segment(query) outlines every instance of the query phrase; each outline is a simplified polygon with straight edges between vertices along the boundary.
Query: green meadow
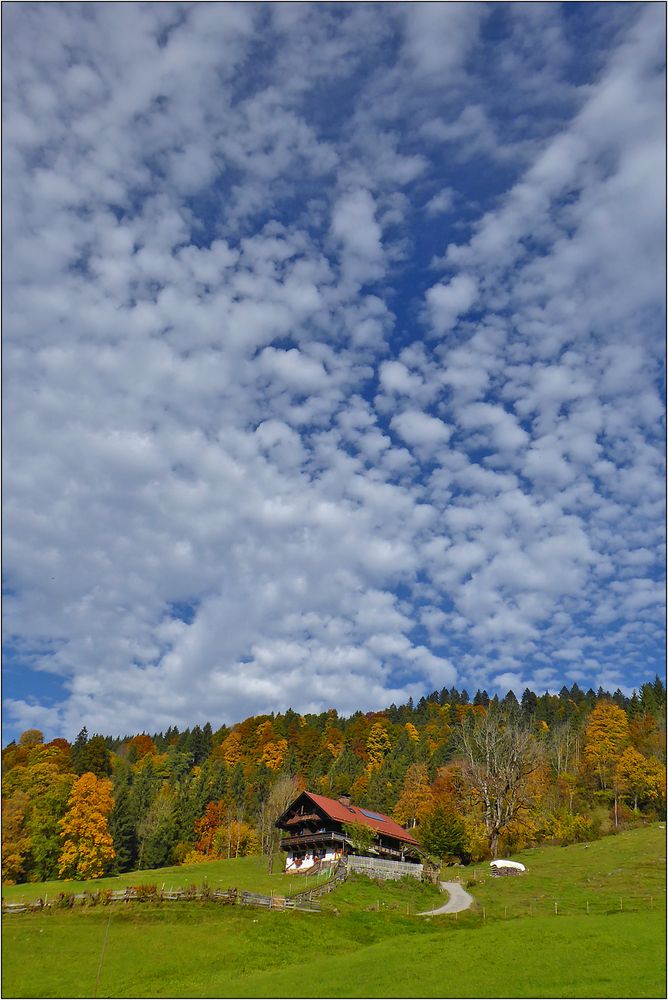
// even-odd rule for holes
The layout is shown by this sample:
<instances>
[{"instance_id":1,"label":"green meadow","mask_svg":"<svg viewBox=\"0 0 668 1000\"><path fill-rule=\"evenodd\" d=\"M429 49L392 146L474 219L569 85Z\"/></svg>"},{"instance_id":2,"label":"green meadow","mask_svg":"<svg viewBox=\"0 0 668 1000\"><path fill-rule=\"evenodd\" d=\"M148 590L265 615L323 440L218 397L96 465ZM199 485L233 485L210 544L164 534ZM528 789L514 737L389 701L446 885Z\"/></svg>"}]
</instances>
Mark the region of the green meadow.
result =
<instances>
[{"instance_id":1,"label":"green meadow","mask_svg":"<svg viewBox=\"0 0 668 1000\"><path fill-rule=\"evenodd\" d=\"M242 858L140 871L135 871L112 877L85 881L63 880L34 883L27 883L2 887L2 899L8 902L32 901L39 897L49 899L61 892L77 893L85 891L92 892L101 888L120 889L130 886L152 884L161 889L183 889L193 885L201 886L205 881L211 889L227 889L232 887L257 893L282 895L296 893L315 886L327 880L326 875L314 876L286 876L281 872L285 860L281 855L275 858L273 875L267 872L267 861L265 857L253 856Z\"/></svg>"},{"instance_id":2,"label":"green meadow","mask_svg":"<svg viewBox=\"0 0 668 1000\"><path fill-rule=\"evenodd\" d=\"M421 919L415 912L436 906L444 897L433 888L411 881L381 884L362 878L352 878L322 900L322 912L269 911L204 903L121 904L5 916L3 940L3 997L660 997L665 996L665 831L657 824L586 845L537 849L515 856L528 866L525 876L491 879L486 865L445 870L444 878L459 877L477 901L471 912ZM182 871L186 884L202 883L204 867L224 884L266 892L265 878L283 895L288 877L263 873L260 858L150 873L155 884L176 885L171 873ZM11 886L4 896L30 898L44 887ZM135 874L125 884L149 881L149 873Z\"/></svg>"}]
</instances>

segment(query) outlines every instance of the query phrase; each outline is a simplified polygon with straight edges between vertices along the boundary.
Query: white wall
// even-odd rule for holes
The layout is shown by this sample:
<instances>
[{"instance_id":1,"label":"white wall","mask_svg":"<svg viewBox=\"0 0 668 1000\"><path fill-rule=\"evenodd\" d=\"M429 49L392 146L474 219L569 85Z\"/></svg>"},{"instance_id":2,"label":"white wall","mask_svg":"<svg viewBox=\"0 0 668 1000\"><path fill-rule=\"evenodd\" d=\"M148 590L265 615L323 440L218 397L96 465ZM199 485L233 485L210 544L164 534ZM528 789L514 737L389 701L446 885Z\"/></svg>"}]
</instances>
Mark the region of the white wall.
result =
<instances>
[{"instance_id":1,"label":"white wall","mask_svg":"<svg viewBox=\"0 0 668 1000\"><path fill-rule=\"evenodd\" d=\"M293 855L288 853L285 868L285 872L300 873L310 870L315 864L312 854L308 852L302 860L300 865L296 867ZM332 848L327 850L324 858L318 859L318 861L326 864L329 862L334 863L341 855L341 850L337 851Z\"/></svg>"}]
</instances>

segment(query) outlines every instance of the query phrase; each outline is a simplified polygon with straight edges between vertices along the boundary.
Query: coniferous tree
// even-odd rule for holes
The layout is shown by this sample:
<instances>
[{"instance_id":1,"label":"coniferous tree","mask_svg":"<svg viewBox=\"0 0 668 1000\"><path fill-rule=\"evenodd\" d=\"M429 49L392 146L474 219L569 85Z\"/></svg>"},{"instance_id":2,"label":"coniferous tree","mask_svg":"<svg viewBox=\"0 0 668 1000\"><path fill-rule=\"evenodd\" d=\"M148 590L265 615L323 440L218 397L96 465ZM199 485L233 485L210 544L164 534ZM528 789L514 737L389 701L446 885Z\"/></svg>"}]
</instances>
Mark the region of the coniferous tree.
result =
<instances>
[{"instance_id":1,"label":"coniferous tree","mask_svg":"<svg viewBox=\"0 0 668 1000\"><path fill-rule=\"evenodd\" d=\"M138 858L137 821L133 806L129 783L127 781L115 788L114 793L115 798L114 805L109 817L109 831L112 837L116 856L115 861L115 869L120 873L133 870L136 866Z\"/></svg>"},{"instance_id":2,"label":"coniferous tree","mask_svg":"<svg viewBox=\"0 0 668 1000\"><path fill-rule=\"evenodd\" d=\"M80 775L84 773L86 769L84 758L85 749L88 742L88 732L85 724L78 734L71 749L71 759L74 772Z\"/></svg>"},{"instance_id":3,"label":"coniferous tree","mask_svg":"<svg viewBox=\"0 0 668 1000\"><path fill-rule=\"evenodd\" d=\"M111 755L102 736L98 735L94 735L87 743L81 752L79 759L79 767L82 769L80 773L90 772L94 774L98 777L106 777L110 776L112 772L111 761Z\"/></svg>"},{"instance_id":4,"label":"coniferous tree","mask_svg":"<svg viewBox=\"0 0 668 1000\"><path fill-rule=\"evenodd\" d=\"M531 718L535 713L538 701L537 695L528 688L526 688L522 695L521 704L522 710L525 718Z\"/></svg>"}]
</instances>

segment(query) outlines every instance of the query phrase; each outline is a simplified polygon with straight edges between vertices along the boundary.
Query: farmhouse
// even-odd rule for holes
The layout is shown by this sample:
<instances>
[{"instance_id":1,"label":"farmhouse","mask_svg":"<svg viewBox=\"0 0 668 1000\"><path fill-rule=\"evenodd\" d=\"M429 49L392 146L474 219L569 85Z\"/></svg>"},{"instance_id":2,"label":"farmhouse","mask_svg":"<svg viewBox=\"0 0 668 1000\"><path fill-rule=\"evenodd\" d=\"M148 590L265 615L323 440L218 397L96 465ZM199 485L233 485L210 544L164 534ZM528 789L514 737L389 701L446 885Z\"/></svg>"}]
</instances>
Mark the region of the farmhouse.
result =
<instances>
[{"instance_id":1,"label":"farmhouse","mask_svg":"<svg viewBox=\"0 0 668 1000\"><path fill-rule=\"evenodd\" d=\"M417 842L408 832L387 816L352 805L349 796L341 795L338 800L304 791L292 803L274 824L287 835L282 838L281 849L287 852L286 871L306 871L345 856L363 856L397 862L420 863L422 852ZM350 824L369 829L372 834L369 844L362 846L351 833Z\"/></svg>"}]
</instances>

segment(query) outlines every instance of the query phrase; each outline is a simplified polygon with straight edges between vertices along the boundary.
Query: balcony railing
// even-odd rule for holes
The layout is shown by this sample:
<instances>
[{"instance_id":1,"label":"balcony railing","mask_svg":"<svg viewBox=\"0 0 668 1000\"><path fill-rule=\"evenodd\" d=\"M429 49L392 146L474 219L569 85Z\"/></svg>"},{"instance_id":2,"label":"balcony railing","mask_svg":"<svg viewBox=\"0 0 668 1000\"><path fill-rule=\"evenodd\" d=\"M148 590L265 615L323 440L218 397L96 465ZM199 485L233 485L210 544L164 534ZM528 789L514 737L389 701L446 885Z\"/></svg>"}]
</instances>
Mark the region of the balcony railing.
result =
<instances>
[{"instance_id":1,"label":"balcony railing","mask_svg":"<svg viewBox=\"0 0 668 1000\"><path fill-rule=\"evenodd\" d=\"M283 838L281 842L282 849L283 849L313 844L314 840L320 843L333 843L346 844L352 847L352 842L345 835L331 831L325 831L323 832L316 832L306 835L292 835Z\"/></svg>"},{"instance_id":2,"label":"balcony railing","mask_svg":"<svg viewBox=\"0 0 668 1000\"><path fill-rule=\"evenodd\" d=\"M354 849L353 842L343 834L331 831L323 831L304 835L293 835L284 837L281 842L281 848L285 850L312 845L315 841L319 844L336 844L345 845ZM368 853L403 861L404 855L402 851L391 847L375 843Z\"/></svg>"}]
</instances>

